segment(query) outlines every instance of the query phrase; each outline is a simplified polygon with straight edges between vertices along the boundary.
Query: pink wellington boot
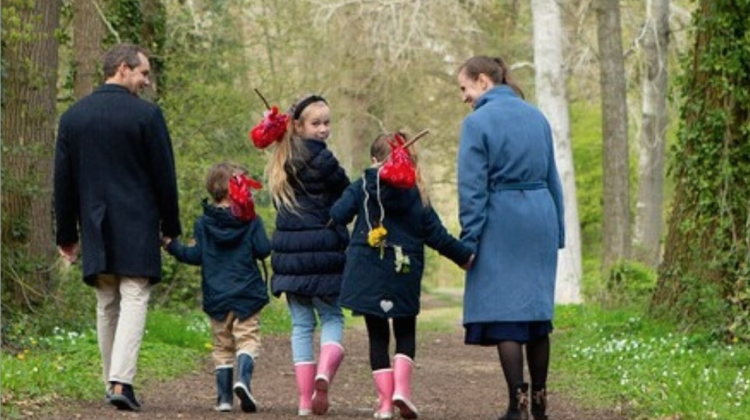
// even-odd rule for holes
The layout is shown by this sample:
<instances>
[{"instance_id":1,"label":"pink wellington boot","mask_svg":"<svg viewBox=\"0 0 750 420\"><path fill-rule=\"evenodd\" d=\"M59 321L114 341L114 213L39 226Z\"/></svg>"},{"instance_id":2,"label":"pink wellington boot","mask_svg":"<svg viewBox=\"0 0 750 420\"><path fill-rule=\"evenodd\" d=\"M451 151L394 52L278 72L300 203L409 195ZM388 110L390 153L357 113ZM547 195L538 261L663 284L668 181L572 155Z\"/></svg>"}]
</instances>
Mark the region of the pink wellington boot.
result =
<instances>
[{"instance_id":1,"label":"pink wellington boot","mask_svg":"<svg viewBox=\"0 0 750 420\"><path fill-rule=\"evenodd\" d=\"M372 373L378 394L379 406L377 410L374 414L375 419L393 419L393 406L394 378L393 369L388 368L377 370Z\"/></svg>"},{"instance_id":2,"label":"pink wellington boot","mask_svg":"<svg viewBox=\"0 0 750 420\"><path fill-rule=\"evenodd\" d=\"M412 387L413 360L407 356L402 354L396 354L393 359L394 387L393 403L399 409L401 417L405 419L418 419L418 411L412 401L411 389Z\"/></svg>"},{"instance_id":3,"label":"pink wellington boot","mask_svg":"<svg viewBox=\"0 0 750 420\"><path fill-rule=\"evenodd\" d=\"M298 411L298 416L309 416L312 412L312 398L314 389L316 366L315 362L302 362L295 364L295 374L299 400Z\"/></svg>"},{"instance_id":4,"label":"pink wellington boot","mask_svg":"<svg viewBox=\"0 0 750 420\"><path fill-rule=\"evenodd\" d=\"M315 377L315 390L312 400L313 413L317 415L322 415L327 413L329 407L328 392L333 379L344 357L344 350L340 343L333 342L322 344L317 374Z\"/></svg>"}]
</instances>

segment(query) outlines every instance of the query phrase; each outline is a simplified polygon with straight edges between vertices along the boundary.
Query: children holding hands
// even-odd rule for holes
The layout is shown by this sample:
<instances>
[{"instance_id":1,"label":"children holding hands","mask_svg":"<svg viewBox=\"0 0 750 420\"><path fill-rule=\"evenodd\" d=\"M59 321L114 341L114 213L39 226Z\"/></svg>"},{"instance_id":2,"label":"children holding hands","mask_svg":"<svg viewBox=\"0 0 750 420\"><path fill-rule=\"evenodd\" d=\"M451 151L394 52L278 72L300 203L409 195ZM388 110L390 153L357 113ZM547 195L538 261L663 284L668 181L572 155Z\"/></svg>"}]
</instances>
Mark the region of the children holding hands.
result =
<instances>
[{"instance_id":1,"label":"children holding hands","mask_svg":"<svg viewBox=\"0 0 750 420\"><path fill-rule=\"evenodd\" d=\"M395 406L404 419L417 419L418 411L412 397L412 380L416 347L416 318L420 311L420 293L427 245L465 269L470 266L474 256L471 249L448 233L431 204L417 165L416 152L407 149L403 132L377 136L370 149L372 164L353 185L325 142L330 136L330 109L326 100L317 94L301 97L281 119L271 111L251 134L257 147L276 146L266 169L270 192L277 211L276 228L270 244L261 219L255 212L252 191L262 186L247 176L247 171L231 162L214 165L208 172L206 187L214 202L202 201L204 213L195 221L193 245L184 245L175 240L164 239L164 248L181 262L202 266L203 309L210 317L214 340L213 357L216 371L217 411L232 411L232 393L237 394L244 412L256 412L257 404L251 389L251 379L260 348L260 311L269 301L267 288L255 262L272 255L272 293L277 297L284 293L292 319L291 341L300 416L327 414L329 407L328 391L344 357L342 306L365 318L369 343L369 361L380 404L373 416L378 419L392 419ZM319 359L315 361L314 338L318 317L321 322ZM392 361L388 351L392 326L396 346ZM346 225L356 219L350 239ZM236 364L237 380L233 383Z\"/></svg>"}]
</instances>

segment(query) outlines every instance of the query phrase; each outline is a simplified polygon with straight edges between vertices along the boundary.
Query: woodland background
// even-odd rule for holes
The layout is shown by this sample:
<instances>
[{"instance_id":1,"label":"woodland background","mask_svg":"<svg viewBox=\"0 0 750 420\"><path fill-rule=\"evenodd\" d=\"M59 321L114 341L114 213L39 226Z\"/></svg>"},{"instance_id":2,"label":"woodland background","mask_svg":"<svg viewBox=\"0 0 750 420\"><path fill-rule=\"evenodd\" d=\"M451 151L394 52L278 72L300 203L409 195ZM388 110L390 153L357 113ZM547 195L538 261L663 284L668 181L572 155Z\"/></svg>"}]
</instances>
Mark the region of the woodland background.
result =
<instances>
[{"instance_id":1,"label":"woodland background","mask_svg":"<svg viewBox=\"0 0 750 420\"><path fill-rule=\"evenodd\" d=\"M750 342L750 56L750 1L586 0L298 0L4 0L2 8L2 351L15 351L28 331L51 331L54 326L91 326L92 294L81 285L79 268L62 266L55 252L51 186L52 159L58 115L100 83L101 54L117 41L142 44L152 52L155 86L146 96L164 108L176 154L183 224L187 233L200 210L205 169L227 158L247 165L254 177L262 179L267 154L251 147L247 133L265 109L253 88L284 109L303 93L316 92L328 97L334 118L331 147L354 179L367 163L367 145L379 132L400 129L415 133L427 127L431 134L420 142L420 159L431 187L432 199L444 221L457 233L455 162L460 122L470 110L461 102L455 79L457 67L473 54L500 55L508 61L528 100L544 109L555 129L556 152L566 186L569 232L576 232L564 258L564 289L570 291L559 303L590 303L610 308L637 303L646 317L672 320L680 330L706 329L718 343ZM176 313L199 308L199 271L165 258L163 284L154 292L153 305ZM462 287L461 272L433 255L424 288ZM261 191L256 198L270 233L274 218L267 192Z\"/></svg>"}]
</instances>

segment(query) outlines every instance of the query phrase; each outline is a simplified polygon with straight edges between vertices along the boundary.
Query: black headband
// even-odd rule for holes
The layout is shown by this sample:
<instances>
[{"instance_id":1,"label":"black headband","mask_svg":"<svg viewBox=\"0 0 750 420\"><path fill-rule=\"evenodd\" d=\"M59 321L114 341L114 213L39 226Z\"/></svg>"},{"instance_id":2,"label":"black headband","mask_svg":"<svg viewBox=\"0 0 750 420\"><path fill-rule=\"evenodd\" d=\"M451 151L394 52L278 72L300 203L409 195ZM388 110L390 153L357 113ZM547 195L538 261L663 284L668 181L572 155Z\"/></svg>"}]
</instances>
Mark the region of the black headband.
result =
<instances>
[{"instance_id":1,"label":"black headband","mask_svg":"<svg viewBox=\"0 0 750 420\"><path fill-rule=\"evenodd\" d=\"M311 104L317 102L324 102L327 106L327 101L322 96L316 95L310 95L304 99L295 107L293 115L293 120L298 120L300 117L303 110Z\"/></svg>"}]
</instances>

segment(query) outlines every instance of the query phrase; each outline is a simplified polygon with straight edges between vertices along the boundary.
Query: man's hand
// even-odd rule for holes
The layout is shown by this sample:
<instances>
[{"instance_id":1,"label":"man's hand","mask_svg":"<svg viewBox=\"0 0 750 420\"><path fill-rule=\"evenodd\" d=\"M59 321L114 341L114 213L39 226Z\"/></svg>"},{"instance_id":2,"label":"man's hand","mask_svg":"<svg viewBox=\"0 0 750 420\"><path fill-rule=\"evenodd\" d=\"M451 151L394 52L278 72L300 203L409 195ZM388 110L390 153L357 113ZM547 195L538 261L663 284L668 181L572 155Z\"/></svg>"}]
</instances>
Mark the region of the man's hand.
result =
<instances>
[{"instance_id":1,"label":"man's hand","mask_svg":"<svg viewBox=\"0 0 750 420\"><path fill-rule=\"evenodd\" d=\"M79 253L79 245L77 242L72 244L62 245L58 246L58 251L60 255L67 263L72 264L76 261Z\"/></svg>"}]
</instances>

